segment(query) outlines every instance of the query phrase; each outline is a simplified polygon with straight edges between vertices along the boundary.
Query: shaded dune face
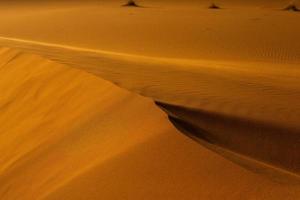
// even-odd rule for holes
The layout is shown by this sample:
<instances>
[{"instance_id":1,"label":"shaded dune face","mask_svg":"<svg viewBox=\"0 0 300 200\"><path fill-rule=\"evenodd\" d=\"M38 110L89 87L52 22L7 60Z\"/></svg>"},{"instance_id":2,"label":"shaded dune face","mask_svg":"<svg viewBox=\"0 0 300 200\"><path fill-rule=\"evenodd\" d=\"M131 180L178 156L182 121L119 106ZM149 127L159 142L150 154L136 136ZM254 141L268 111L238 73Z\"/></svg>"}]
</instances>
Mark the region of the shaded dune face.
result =
<instances>
[{"instance_id":1,"label":"shaded dune face","mask_svg":"<svg viewBox=\"0 0 300 200\"><path fill-rule=\"evenodd\" d=\"M0 51L0 89L1 93L0 104L0 200L20 199L24 200L43 199L51 200L102 199L197 199L245 199L249 200L257 198L271 200L283 198L293 200L300 195L299 186L274 182L240 167L207 150L175 130L168 121L166 116L155 106L151 99L145 98L116 87L110 83L83 71L74 69L45 59L41 57L2 47Z\"/></svg>"},{"instance_id":2,"label":"shaded dune face","mask_svg":"<svg viewBox=\"0 0 300 200\"><path fill-rule=\"evenodd\" d=\"M216 63L198 60L186 60L157 58L88 49L10 38L1 38L1 43L45 56L50 59L83 70L110 81L119 86L156 100L164 100L169 103L160 105L170 114L171 109L176 118L171 120L177 127L181 124L196 125L196 130L204 130L200 137L205 137L206 142L214 143L215 147L220 147L263 163L273 168L281 169L298 176L299 172L299 122L299 86L298 81L299 70L295 64L285 64L275 65L267 63ZM186 132L187 127L179 126ZM179 103L178 107L169 105ZM182 121L174 123L177 118ZM186 109L187 105L193 109Z\"/></svg>"},{"instance_id":3,"label":"shaded dune face","mask_svg":"<svg viewBox=\"0 0 300 200\"><path fill-rule=\"evenodd\" d=\"M86 4L81 1L58 1L26 1L17 0L8 2L17 6L3 7L0 20L0 44L9 48L0 48L0 200L34 200L155 199L197 199L248 200L259 199L268 200L298 200L300 195L299 172L299 150L300 86L299 81L300 43L294 40L300 34L298 14L282 11L287 1L250 1L232 0L217 1L222 9L215 11L208 9L211 1L192 0L186 1L137 1L144 9L125 8L120 6L126 2L104 0L95 4Z\"/></svg>"},{"instance_id":4,"label":"shaded dune face","mask_svg":"<svg viewBox=\"0 0 300 200\"><path fill-rule=\"evenodd\" d=\"M300 143L299 130L283 128L274 124L268 124L255 121L227 116L199 110L158 102L155 103L168 114L171 122L181 131L197 141L201 141L213 146L220 147L245 156L266 164L271 168L275 167L275 172L277 167L278 173L280 169L291 173L290 175L299 181L300 169L300 159L299 155Z\"/></svg>"}]
</instances>

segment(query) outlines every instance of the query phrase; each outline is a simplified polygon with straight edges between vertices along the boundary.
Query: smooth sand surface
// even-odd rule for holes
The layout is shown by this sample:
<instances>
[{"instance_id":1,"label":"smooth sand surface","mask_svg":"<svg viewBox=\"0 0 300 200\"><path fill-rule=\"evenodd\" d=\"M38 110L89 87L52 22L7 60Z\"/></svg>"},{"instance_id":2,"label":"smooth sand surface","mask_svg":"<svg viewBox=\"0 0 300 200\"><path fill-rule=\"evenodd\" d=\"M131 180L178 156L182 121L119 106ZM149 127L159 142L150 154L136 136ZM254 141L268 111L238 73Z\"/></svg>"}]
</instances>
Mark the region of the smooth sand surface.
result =
<instances>
[{"instance_id":1,"label":"smooth sand surface","mask_svg":"<svg viewBox=\"0 0 300 200\"><path fill-rule=\"evenodd\" d=\"M178 132L169 122L166 117L151 100L120 89L113 85L96 77L79 70L48 61L43 58L14 50L3 48L1 52L1 77L0 85L2 93L1 98L1 163L0 189L1 199L140 199L251 199L255 198L272 199L295 199L300 193L298 184L275 181L247 170L211 152Z\"/></svg>"},{"instance_id":2,"label":"smooth sand surface","mask_svg":"<svg viewBox=\"0 0 300 200\"><path fill-rule=\"evenodd\" d=\"M186 1L181 3L140 1L142 8L123 8L120 1L86 2L67 2L61 3L46 1L42 3L14 1L0 4L0 45L6 47L1 49L0 58L0 130L0 164L0 199L184 199L297 199L300 195L299 177L300 171L300 102L300 69L300 44L296 37L300 35L299 20L300 14L281 10L287 3L283 1L242 3L238 1L221 2L222 10L207 10L207 2ZM198 143L183 135L183 133L198 141Z\"/></svg>"}]
</instances>

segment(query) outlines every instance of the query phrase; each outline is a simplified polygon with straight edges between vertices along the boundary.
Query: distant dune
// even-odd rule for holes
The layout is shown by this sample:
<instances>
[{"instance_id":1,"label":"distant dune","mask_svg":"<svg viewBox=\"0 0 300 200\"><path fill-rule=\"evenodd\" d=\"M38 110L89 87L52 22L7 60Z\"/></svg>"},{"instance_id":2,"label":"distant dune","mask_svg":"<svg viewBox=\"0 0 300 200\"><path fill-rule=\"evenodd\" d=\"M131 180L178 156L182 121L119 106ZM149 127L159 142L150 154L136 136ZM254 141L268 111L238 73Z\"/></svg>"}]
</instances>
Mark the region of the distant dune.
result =
<instances>
[{"instance_id":1,"label":"distant dune","mask_svg":"<svg viewBox=\"0 0 300 200\"><path fill-rule=\"evenodd\" d=\"M0 200L25 199L69 200L82 199L261 199L267 200L300 198L300 67L300 42L296 40L300 32L298 25L300 14L281 11L288 5L289 1L218 1L222 10L209 10L210 1L186 1L182 2L162 1L137 1L143 8L126 8L123 1L89 1L84 4L78 1L45 1L41 4L34 1L0 3L0 26L0 93Z\"/></svg>"}]
</instances>

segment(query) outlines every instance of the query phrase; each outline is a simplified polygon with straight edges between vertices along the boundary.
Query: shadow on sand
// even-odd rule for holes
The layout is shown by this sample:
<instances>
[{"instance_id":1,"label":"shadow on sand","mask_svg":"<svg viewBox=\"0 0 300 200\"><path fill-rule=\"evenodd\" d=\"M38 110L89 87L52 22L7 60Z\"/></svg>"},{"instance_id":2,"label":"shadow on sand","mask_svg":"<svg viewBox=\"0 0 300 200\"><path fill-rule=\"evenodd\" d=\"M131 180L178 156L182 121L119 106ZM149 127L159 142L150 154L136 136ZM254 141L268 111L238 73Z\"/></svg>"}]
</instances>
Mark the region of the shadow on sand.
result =
<instances>
[{"instance_id":1,"label":"shadow on sand","mask_svg":"<svg viewBox=\"0 0 300 200\"><path fill-rule=\"evenodd\" d=\"M259 173L267 172L272 178L277 177L277 172L285 177L290 177L300 184L300 137L299 130L295 130L287 127L280 127L274 124L268 124L252 120L244 119L208 112L201 110L196 110L184 107L158 102L154 103L168 114L169 119L174 126L181 132L210 149L219 153L235 162Z\"/></svg>"}]
</instances>

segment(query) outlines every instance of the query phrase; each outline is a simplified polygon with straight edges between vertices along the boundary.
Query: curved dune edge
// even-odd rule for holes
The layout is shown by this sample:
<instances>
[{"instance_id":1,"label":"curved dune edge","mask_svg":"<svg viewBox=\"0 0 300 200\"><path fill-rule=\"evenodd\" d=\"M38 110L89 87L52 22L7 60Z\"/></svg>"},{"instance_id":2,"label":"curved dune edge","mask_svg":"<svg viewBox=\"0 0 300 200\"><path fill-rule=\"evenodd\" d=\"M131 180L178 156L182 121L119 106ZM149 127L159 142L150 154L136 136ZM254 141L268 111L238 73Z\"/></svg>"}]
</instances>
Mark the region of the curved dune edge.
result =
<instances>
[{"instance_id":1,"label":"curved dune edge","mask_svg":"<svg viewBox=\"0 0 300 200\"><path fill-rule=\"evenodd\" d=\"M85 1L21 1L2 1L1 35L15 38L1 37L0 44L9 48L0 48L0 200L27 199L69 200L82 199L227 199L276 199L300 199L298 179L300 165L298 151L300 147L299 133L300 105L299 72L300 44L296 39L300 32L298 14L279 10L287 5L288 1L250 1L222 0L217 2L223 9L218 11L207 9L210 1L140 1L146 9L124 9L119 1L104 1L92 3ZM202 145L197 144L177 131L171 123L179 130ZM156 107L152 100L165 112L167 116ZM100 49L112 49L111 53ZM120 89L109 82L128 90ZM272 178L266 180L265 174ZM239 164L235 165L226 159Z\"/></svg>"},{"instance_id":2,"label":"curved dune edge","mask_svg":"<svg viewBox=\"0 0 300 200\"><path fill-rule=\"evenodd\" d=\"M162 102L202 109L209 111L237 117L253 119L267 123L278 124L282 126L300 131L298 121L300 114L300 103L298 100L300 96L300 88L299 84L300 70L297 64L260 63L217 61L177 59L158 58L97 50L27 40L12 38L0 37L0 44L4 46L16 48L43 56L49 59L78 68L110 81L119 86L149 97Z\"/></svg>"},{"instance_id":3,"label":"curved dune edge","mask_svg":"<svg viewBox=\"0 0 300 200\"><path fill-rule=\"evenodd\" d=\"M151 101L117 88L105 81L100 80L81 71L71 69L32 55L25 55L9 49L1 49L0 69L1 73L0 88L1 92L0 105L0 119L1 123L0 132L1 141L0 146L1 151L0 162L0 199L37 199L44 193L54 188L66 179L73 176L89 167L106 161L151 138L169 131L170 125L162 123L157 130L153 127L165 118L153 105Z\"/></svg>"},{"instance_id":4,"label":"curved dune edge","mask_svg":"<svg viewBox=\"0 0 300 200\"><path fill-rule=\"evenodd\" d=\"M130 199L177 199L192 198L237 199L241 196L245 199L261 198L268 199L294 199L300 195L300 187L295 185L284 185L269 180L252 173L223 159L182 136L171 126L167 119L150 100L120 89L107 82L81 71L46 60L38 56L22 53L13 49L2 48L0 55L0 88L1 92L0 105L0 134L1 161L0 178L0 199L74 199L91 198L122 199L126 196Z\"/></svg>"},{"instance_id":5,"label":"curved dune edge","mask_svg":"<svg viewBox=\"0 0 300 200\"><path fill-rule=\"evenodd\" d=\"M298 66L291 64L259 63L224 63L210 61L157 58L73 47L69 46L11 38L0 37L0 44L24 50L33 53L42 55L52 60L78 68L111 81L117 85L128 89L158 101L204 111L209 114L186 118L190 121L196 120L200 127L219 134L220 145L236 152L289 171L299 175L299 157L298 150L300 146L299 132L300 102L299 104L300 92L299 82L300 72ZM205 124L205 119L200 116L209 117L210 113L217 113L220 117ZM225 131L234 136L230 140L223 137ZM244 121L241 126L235 127L238 121ZM215 128L216 124L220 124L218 128ZM230 119L234 118L235 123ZM243 147L244 143L248 145Z\"/></svg>"},{"instance_id":6,"label":"curved dune edge","mask_svg":"<svg viewBox=\"0 0 300 200\"><path fill-rule=\"evenodd\" d=\"M291 130L280 130L280 127L270 127L254 122L231 118L227 116L221 116L217 114L176 106L159 102L155 102L157 106L158 106L168 114L169 119L176 128L189 137L195 140L206 147L222 155L231 160L256 172L262 171L261 172L270 176L268 177L276 178L276 173L282 180L286 176L288 181L299 182L300 179L298 166L298 146L293 147L297 140L297 133L295 133Z\"/></svg>"}]
</instances>

